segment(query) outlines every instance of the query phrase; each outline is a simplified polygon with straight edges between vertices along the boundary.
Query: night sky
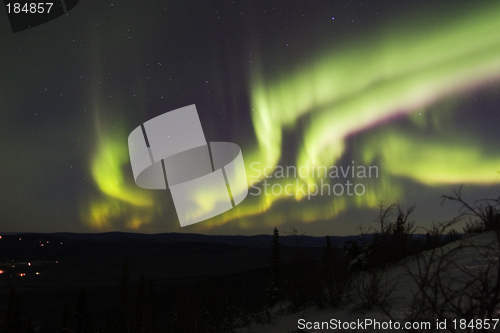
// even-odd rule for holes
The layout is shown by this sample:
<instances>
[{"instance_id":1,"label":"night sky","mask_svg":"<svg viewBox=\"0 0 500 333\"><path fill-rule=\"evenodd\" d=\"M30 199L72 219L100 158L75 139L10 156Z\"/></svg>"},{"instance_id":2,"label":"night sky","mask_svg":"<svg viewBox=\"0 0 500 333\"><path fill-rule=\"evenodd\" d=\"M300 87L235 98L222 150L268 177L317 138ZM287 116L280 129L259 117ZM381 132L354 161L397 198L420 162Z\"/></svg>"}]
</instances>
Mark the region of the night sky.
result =
<instances>
[{"instance_id":1,"label":"night sky","mask_svg":"<svg viewBox=\"0 0 500 333\"><path fill-rule=\"evenodd\" d=\"M440 196L462 185L464 197L470 200L499 196L500 143L500 3L496 1L366 1L155 1L145 0L115 1L86 0L79 3L68 15L19 33L12 33L4 8L0 17L0 232L98 232L102 231L161 232L191 232L211 234L269 234L276 225L285 232L294 228L311 236L357 234L359 226L370 227L377 216L380 202L417 206L413 216L420 227L455 217L458 207L450 203L441 206ZM207 141L230 141L241 146L249 182L254 185L245 201L225 214L181 229L169 191L145 191L134 184L128 152L127 137L134 128L157 115L195 103ZM290 178L264 177L262 172L278 166L309 167L314 166L356 167L355 177L322 179L312 176ZM349 182L363 185L364 195L302 195L299 189L316 187L322 180L330 184ZM253 195L264 190L264 181L278 189L290 184L294 194ZM363 166L377 166L378 177L356 177Z\"/></svg>"}]
</instances>

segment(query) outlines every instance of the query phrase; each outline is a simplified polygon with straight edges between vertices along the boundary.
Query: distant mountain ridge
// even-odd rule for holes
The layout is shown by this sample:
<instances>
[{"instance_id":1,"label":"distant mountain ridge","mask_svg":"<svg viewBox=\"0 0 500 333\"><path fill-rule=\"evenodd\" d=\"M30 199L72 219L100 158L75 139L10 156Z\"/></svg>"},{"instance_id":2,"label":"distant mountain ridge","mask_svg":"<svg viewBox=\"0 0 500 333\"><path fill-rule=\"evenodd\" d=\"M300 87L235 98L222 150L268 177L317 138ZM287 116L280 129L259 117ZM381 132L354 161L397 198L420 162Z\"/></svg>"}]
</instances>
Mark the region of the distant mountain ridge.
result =
<instances>
[{"instance_id":1,"label":"distant mountain ridge","mask_svg":"<svg viewBox=\"0 0 500 333\"><path fill-rule=\"evenodd\" d=\"M134 242L167 243L209 243L258 248L266 248L271 247L272 235L265 235L265 234L248 236L238 235L209 235L190 233L167 233L151 234L124 232L82 233L61 232L53 233L35 233L7 232L0 235L21 235L25 234L56 237L62 239L86 241L114 243ZM287 247L321 247L325 246L325 236L311 236L305 235L301 236L289 235L280 235L280 245ZM342 248L347 241L358 241L360 245L363 244L363 240L369 242L373 237L372 233L363 235L337 236L330 236L330 240L333 245ZM425 238L424 234L414 234L413 237L420 239Z\"/></svg>"},{"instance_id":2,"label":"distant mountain ridge","mask_svg":"<svg viewBox=\"0 0 500 333\"><path fill-rule=\"evenodd\" d=\"M45 236L51 236L63 239L74 240L121 243L124 242L140 242L163 243L214 243L247 247L267 248L271 246L272 235L254 235L250 236L236 235L209 235L190 233L168 233L152 234L121 232L85 233L57 232L53 233L5 232L0 235L20 235L27 234ZM282 246L296 246L300 238L299 246L306 247L323 247L325 244L325 236L320 237L304 235L303 236L285 235L279 237ZM329 236L332 244L339 246L343 246L346 241L362 240L362 236L359 235L355 236ZM365 235L369 240L372 235Z\"/></svg>"},{"instance_id":3,"label":"distant mountain ridge","mask_svg":"<svg viewBox=\"0 0 500 333\"><path fill-rule=\"evenodd\" d=\"M272 235L255 235L251 236L233 235L207 235L191 233L172 233L150 234L119 232L106 232L104 233L55 233L47 234L61 238L79 240L107 242L132 242L136 241L157 243L161 242L174 243L214 243L247 247L255 247L264 248L271 247ZM298 241L301 242L297 245L304 247L323 247L325 244L325 237L319 237L303 235L304 236L284 235L279 237L281 246L296 246ZM343 246L346 241L361 240L361 236L331 236L330 238L332 243L338 246Z\"/></svg>"}]
</instances>

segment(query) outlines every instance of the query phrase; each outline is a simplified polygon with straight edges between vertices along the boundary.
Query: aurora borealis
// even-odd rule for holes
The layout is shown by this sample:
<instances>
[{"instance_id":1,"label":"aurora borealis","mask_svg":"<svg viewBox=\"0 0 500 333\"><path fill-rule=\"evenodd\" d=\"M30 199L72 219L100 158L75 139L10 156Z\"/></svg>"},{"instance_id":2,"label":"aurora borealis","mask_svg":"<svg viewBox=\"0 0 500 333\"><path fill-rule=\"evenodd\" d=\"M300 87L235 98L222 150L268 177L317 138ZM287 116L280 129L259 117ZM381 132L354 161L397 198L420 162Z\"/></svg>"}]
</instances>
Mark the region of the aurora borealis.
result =
<instances>
[{"instance_id":1,"label":"aurora borealis","mask_svg":"<svg viewBox=\"0 0 500 333\"><path fill-rule=\"evenodd\" d=\"M1 218L4 231L88 231L190 232L220 234L267 234L272 227L295 228L310 235L354 234L361 223L368 225L376 217L379 201L418 205L414 215L421 226L453 217L457 207L440 205L440 196L463 184L464 194L474 200L486 197L494 182L493 196L499 196L500 184L495 183L500 165L498 125L500 121L500 4L491 1L405 4L392 1L358 2L307 1L294 3L279 1L213 1L201 6L189 2L139 1L124 3L87 1L74 8L70 15L13 35L5 15L0 21L2 47L0 81ZM231 141L241 146L249 182L259 187L265 181L276 188L293 183L294 195L278 194L251 196L235 208L209 220L181 229L168 191L147 191L135 186L129 164L127 136L139 124L165 112L196 103L207 141ZM349 165L378 166L378 178L351 179L367 189L362 196L303 196L298 188L321 184L321 177L267 178L252 171L252 163L262 168ZM346 179L326 179L331 185ZM202 194L200 200L209 199L211 194Z\"/></svg>"}]
</instances>

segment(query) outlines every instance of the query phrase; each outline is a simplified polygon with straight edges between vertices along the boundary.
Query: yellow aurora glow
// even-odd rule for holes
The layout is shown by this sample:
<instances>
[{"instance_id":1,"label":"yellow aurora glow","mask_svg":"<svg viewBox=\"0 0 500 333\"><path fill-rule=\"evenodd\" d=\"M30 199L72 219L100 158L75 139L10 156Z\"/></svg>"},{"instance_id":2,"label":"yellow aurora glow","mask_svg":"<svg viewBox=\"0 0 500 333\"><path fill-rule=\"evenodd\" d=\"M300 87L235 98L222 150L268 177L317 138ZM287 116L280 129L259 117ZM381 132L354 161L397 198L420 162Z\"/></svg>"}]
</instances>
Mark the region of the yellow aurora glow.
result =
<instances>
[{"instance_id":1,"label":"yellow aurora glow","mask_svg":"<svg viewBox=\"0 0 500 333\"><path fill-rule=\"evenodd\" d=\"M129 161L127 146L124 146L122 140L124 135L119 135L115 137L108 137L100 139L99 147L92 161L91 169L92 175L97 185L102 192L108 196L112 197L136 206L153 206L153 198L149 195L143 195L149 192L139 190L138 187L126 182L124 178L123 168Z\"/></svg>"},{"instance_id":2,"label":"yellow aurora glow","mask_svg":"<svg viewBox=\"0 0 500 333\"><path fill-rule=\"evenodd\" d=\"M154 206L153 192L139 188L125 177L126 167L130 168L129 163L128 147L122 143L127 141L123 131L114 131L113 135L104 135L100 128L101 124L96 110L96 128L98 135L97 148L91 161L91 172L93 180L102 194L97 198L92 198L91 202L81 212L82 217L90 226L102 230L112 230L121 225L131 229L137 229L153 220L157 210Z\"/></svg>"}]
</instances>

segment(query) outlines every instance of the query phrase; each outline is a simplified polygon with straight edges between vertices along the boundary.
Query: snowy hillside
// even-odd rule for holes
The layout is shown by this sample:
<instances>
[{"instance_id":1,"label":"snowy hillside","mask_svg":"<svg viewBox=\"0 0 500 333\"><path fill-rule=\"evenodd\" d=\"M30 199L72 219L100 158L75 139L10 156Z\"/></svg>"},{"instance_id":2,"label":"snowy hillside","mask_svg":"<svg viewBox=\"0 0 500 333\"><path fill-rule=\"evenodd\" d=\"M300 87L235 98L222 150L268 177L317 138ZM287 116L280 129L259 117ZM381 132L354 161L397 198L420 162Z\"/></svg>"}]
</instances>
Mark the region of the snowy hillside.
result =
<instances>
[{"instance_id":1,"label":"snowy hillside","mask_svg":"<svg viewBox=\"0 0 500 333\"><path fill-rule=\"evenodd\" d=\"M456 332L462 332L473 330L470 321L460 321L459 312L464 315L495 311L492 318L499 317L498 294L495 298L484 290L494 291L498 276L498 257L499 249L496 233L491 231L450 243L442 247L409 258L380 273L366 273L354 279L350 288L351 295L342 307L320 309L316 307L309 307L298 313L276 316L274 324L256 325L239 330L240 333L291 332L325 332L329 331L346 332L385 332L397 326L396 320L402 324L399 331L403 331L403 325L414 325L415 332L430 331L423 326L430 325L433 331L447 331L435 328L445 328L444 320L435 321L437 317L446 318L447 328L456 328ZM495 319L488 321L477 321L471 322L477 330L479 326L489 324L491 332L500 330L500 324ZM377 306L367 311L366 302L368 298L376 298L375 294L381 297L377 299L385 305L386 312Z\"/></svg>"}]
</instances>

